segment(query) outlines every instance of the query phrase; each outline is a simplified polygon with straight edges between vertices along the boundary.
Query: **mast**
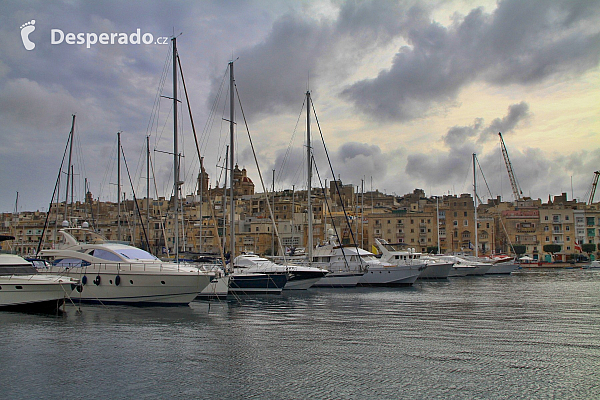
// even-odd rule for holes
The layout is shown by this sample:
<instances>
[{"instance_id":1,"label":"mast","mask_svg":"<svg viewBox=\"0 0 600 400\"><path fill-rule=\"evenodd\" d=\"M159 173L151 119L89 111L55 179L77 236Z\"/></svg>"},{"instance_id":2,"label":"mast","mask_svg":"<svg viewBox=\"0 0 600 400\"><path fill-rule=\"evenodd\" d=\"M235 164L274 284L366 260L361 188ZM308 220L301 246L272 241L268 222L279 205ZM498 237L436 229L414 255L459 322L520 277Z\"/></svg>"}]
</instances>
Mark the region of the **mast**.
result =
<instances>
[{"instance_id":1,"label":"mast","mask_svg":"<svg viewBox=\"0 0 600 400\"><path fill-rule=\"evenodd\" d=\"M473 153L473 176L474 210L475 232L475 257L478 257L478 226L477 205L477 199L476 176L476 155L477 154Z\"/></svg>"},{"instance_id":2,"label":"mast","mask_svg":"<svg viewBox=\"0 0 600 400\"><path fill-rule=\"evenodd\" d=\"M273 172L272 191L273 211L275 207L275 168L271 171ZM271 250L271 256L272 256L276 255L274 254L275 244L274 246L275 240L275 229L272 230ZM275 221L271 221L274 223L275 225ZM268 197L267 200L268 202Z\"/></svg>"},{"instance_id":3,"label":"mast","mask_svg":"<svg viewBox=\"0 0 600 400\"><path fill-rule=\"evenodd\" d=\"M122 238L121 233L121 184L120 180L121 176L121 162L120 164L121 158L121 132L117 132L118 140L117 156L118 154L117 161L117 186L118 208L118 220L117 233L118 241L121 241Z\"/></svg>"},{"instance_id":4,"label":"mast","mask_svg":"<svg viewBox=\"0 0 600 400\"><path fill-rule=\"evenodd\" d=\"M309 265L313 264L312 263L313 245L313 222L312 220L313 216L311 195L312 175L312 165L311 148L310 125L310 92L308 91L306 92L307 102L307 186L308 230L307 234L308 250L308 257Z\"/></svg>"},{"instance_id":5,"label":"mast","mask_svg":"<svg viewBox=\"0 0 600 400\"><path fill-rule=\"evenodd\" d=\"M439 196L436 196L436 209L437 237L437 245L438 243L437 249L437 254L439 254L441 253L440 248L440 237L439 218Z\"/></svg>"},{"instance_id":6,"label":"mast","mask_svg":"<svg viewBox=\"0 0 600 400\"><path fill-rule=\"evenodd\" d=\"M229 152L229 145L226 146L225 165L225 174L223 186L223 201L222 199L223 207L223 235L222 248L225 249L226 247L226 243L227 221L227 186L228 174Z\"/></svg>"},{"instance_id":7,"label":"mast","mask_svg":"<svg viewBox=\"0 0 600 400\"><path fill-rule=\"evenodd\" d=\"M292 248L296 247L295 246L294 244L295 232L295 222L294 224L295 216L295 185L292 185L292 202L291 223L291 232L292 238L291 242L292 244Z\"/></svg>"},{"instance_id":8,"label":"mast","mask_svg":"<svg viewBox=\"0 0 600 400\"><path fill-rule=\"evenodd\" d=\"M172 37L173 75L173 105L174 137L174 152L173 150L174 158L174 209L175 207L174 216L174 233L175 231L174 243L176 259L176 262L179 263L179 217L178 213L179 199L179 162L178 149L177 126L178 119L177 110L177 56L176 37Z\"/></svg>"},{"instance_id":9,"label":"mast","mask_svg":"<svg viewBox=\"0 0 600 400\"><path fill-rule=\"evenodd\" d=\"M201 253L203 250L203 240L202 236L203 218L203 194L204 186L203 188L204 175L205 169L204 171L203 160L204 157L200 157L200 192L200 217L199 236L200 238L199 249Z\"/></svg>"},{"instance_id":10,"label":"mast","mask_svg":"<svg viewBox=\"0 0 600 400\"><path fill-rule=\"evenodd\" d=\"M149 135L146 139L147 145L146 162L147 166L146 170L147 180L146 178L147 188L146 199L147 219L147 229L148 235L150 232L150 205L149 201L150 195L150 156L149 139ZM151 253L149 242L147 251Z\"/></svg>"},{"instance_id":11,"label":"mast","mask_svg":"<svg viewBox=\"0 0 600 400\"><path fill-rule=\"evenodd\" d=\"M71 175L71 171L72 153L73 147L74 125L76 116L73 113L72 118L72 123L71 130L69 135L70 145L68 164L67 171L67 180L65 194L65 202L64 215L64 219L67 220L68 202L69 191L69 187Z\"/></svg>"},{"instance_id":12,"label":"mast","mask_svg":"<svg viewBox=\"0 0 600 400\"><path fill-rule=\"evenodd\" d=\"M231 240L230 245L230 261L232 268L235 255L235 220L234 222L235 212L234 187L234 176L233 172L234 160L234 78L233 61L229 62L230 72L230 159L229 168L231 168L230 181L230 230L231 228L230 236Z\"/></svg>"}]
</instances>

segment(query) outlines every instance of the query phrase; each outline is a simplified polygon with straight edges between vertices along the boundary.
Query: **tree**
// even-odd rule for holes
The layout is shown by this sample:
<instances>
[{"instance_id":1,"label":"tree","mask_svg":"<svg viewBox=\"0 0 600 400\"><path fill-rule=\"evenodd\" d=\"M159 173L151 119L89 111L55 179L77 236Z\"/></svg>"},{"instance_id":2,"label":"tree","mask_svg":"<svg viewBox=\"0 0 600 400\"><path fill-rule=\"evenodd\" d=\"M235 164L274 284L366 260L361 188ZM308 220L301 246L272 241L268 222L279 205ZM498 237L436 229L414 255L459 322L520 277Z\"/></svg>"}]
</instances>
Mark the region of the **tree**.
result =
<instances>
[{"instance_id":1,"label":"tree","mask_svg":"<svg viewBox=\"0 0 600 400\"><path fill-rule=\"evenodd\" d=\"M554 260L554 254L560 252L562 247L561 245L553 244L543 245L543 251L551 254L551 255Z\"/></svg>"},{"instance_id":2,"label":"tree","mask_svg":"<svg viewBox=\"0 0 600 400\"><path fill-rule=\"evenodd\" d=\"M427 253L431 253L436 254L438 250L438 247L436 246L428 246L427 249Z\"/></svg>"},{"instance_id":3,"label":"tree","mask_svg":"<svg viewBox=\"0 0 600 400\"><path fill-rule=\"evenodd\" d=\"M517 256L519 256L526 253L526 249L527 249L525 245L514 245L513 248L513 250Z\"/></svg>"},{"instance_id":4,"label":"tree","mask_svg":"<svg viewBox=\"0 0 600 400\"><path fill-rule=\"evenodd\" d=\"M582 251L589 254L594 252L596 250L596 246L595 244L587 243L588 244L583 244L581 245Z\"/></svg>"}]
</instances>

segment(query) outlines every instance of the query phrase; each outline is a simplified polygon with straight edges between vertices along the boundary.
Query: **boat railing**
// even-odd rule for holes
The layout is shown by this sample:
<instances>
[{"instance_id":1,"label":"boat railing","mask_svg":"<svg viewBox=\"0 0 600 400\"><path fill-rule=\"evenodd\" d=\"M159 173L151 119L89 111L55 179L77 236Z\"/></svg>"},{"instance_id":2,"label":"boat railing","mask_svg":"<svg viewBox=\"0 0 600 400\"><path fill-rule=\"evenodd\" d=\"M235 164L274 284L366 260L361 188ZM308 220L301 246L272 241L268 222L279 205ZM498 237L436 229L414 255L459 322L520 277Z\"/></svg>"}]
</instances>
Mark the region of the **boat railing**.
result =
<instances>
[{"instance_id":1,"label":"boat railing","mask_svg":"<svg viewBox=\"0 0 600 400\"><path fill-rule=\"evenodd\" d=\"M56 268L62 268L65 270L73 270L80 269L84 271L114 271L118 272L123 271L140 271L144 272L153 271L163 271L169 269L175 269L179 266L176 264L169 265L169 268L165 268L165 263L154 263L134 262L120 263L116 262L98 263L67 263L63 262L54 266ZM189 267L191 265L185 265Z\"/></svg>"}]
</instances>

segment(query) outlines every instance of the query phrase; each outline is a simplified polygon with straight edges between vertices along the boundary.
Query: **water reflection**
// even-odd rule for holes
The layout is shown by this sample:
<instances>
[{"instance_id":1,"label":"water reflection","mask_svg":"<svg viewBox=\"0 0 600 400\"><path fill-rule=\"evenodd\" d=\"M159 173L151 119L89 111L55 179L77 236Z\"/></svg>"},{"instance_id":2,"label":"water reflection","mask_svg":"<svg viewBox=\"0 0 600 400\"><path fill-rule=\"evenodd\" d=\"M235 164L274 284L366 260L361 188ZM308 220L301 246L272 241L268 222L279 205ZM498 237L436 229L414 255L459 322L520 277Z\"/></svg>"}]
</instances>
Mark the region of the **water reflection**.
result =
<instances>
[{"instance_id":1,"label":"water reflection","mask_svg":"<svg viewBox=\"0 0 600 400\"><path fill-rule=\"evenodd\" d=\"M1 352L5 367L0 374L0 383L5 397L31 398L60 397L73 392L82 397L209 398L449 398L599 398L600 390L594 371L600 366L600 270L521 270L513 275L449 279L441 282L420 282L409 288L318 289L213 302L194 302L188 307L156 307L82 306L81 311L69 305L65 315L56 317L9 313L0 313Z\"/></svg>"}]
</instances>

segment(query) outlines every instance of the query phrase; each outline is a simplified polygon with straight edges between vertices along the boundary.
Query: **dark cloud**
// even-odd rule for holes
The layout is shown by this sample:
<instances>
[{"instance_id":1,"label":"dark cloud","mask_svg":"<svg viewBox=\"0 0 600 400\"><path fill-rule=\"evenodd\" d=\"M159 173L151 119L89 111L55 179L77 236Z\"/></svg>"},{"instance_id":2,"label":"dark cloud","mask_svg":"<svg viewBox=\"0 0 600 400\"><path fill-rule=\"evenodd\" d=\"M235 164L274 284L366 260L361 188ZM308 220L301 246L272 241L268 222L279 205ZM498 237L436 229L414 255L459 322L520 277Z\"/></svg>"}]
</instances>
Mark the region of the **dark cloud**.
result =
<instances>
[{"instance_id":1,"label":"dark cloud","mask_svg":"<svg viewBox=\"0 0 600 400\"><path fill-rule=\"evenodd\" d=\"M493 132L496 136L499 131L509 132L513 130L519 122L529 117L529 105L524 102L508 106L508 112L506 116L494 119L490 125L486 126L482 118L476 118L471 126L454 126L449 129L442 139L448 150L444 152L437 152L425 154L413 153L408 156L405 172L411 177L417 179L427 184L438 185L445 182L462 181L472 162L472 154L482 152L482 143L491 140Z\"/></svg>"},{"instance_id":2,"label":"dark cloud","mask_svg":"<svg viewBox=\"0 0 600 400\"><path fill-rule=\"evenodd\" d=\"M413 7L412 11L420 17L412 21L405 37L410 45L402 47L396 56L391 68L380 71L376 78L362 80L347 87L341 94L352 101L358 109L374 117L400 121L404 121L425 116L454 101L462 88L476 81L483 81L498 85L509 84L528 85L538 83L559 73L579 74L597 66L600 58L600 32L598 26L600 3L585 1L532 1L506 0L498 3L497 7L491 14L487 14L481 9L474 9L464 17L455 16L454 24L449 27L443 27L434 21L420 9Z\"/></svg>"},{"instance_id":3,"label":"dark cloud","mask_svg":"<svg viewBox=\"0 0 600 400\"><path fill-rule=\"evenodd\" d=\"M508 114L501 119L499 118L494 119L490 125L485 130L480 137L481 142L489 140L493 137L491 134L497 135L500 131L503 134L507 134L512 132L520 122L525 121L531 116L529 112L529 106L525 101L520 103L509 106Z\"/></svg>"}]
</instances>

